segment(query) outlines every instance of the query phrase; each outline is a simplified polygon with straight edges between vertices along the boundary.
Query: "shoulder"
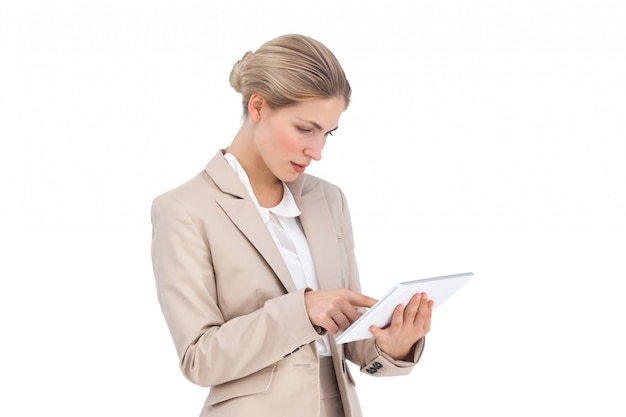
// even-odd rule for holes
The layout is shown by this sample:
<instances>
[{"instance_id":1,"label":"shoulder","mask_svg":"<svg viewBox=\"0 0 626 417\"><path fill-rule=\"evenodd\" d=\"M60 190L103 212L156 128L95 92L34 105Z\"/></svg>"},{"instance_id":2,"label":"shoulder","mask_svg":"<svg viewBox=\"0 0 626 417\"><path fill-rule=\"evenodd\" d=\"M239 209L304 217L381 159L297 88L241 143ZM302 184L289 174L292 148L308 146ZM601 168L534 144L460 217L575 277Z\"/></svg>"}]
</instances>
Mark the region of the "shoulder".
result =
<instances>
[{"instance_id":1,"label":"shoulder","mask_svg":"<svg viewBox=\"0 0 626 417\"><path fill-rule=\"evenodd\" d=\"M184 206L199 206L204 205L209 201L226 196L230 196L234 198L243 198L245 191L234 173L225 160L220 150L207 165L205 168L190 179L174 188L164 192L155 198L153 204L163 201L176 201Z\"/></svg>"},{"instance_id":2,"label":"shoulder","mask_svg":"<svg viewBox=\"0 0 626 417\"><path fill-rule=\"evenodd\" d=\"M322 196L329 208L332 212L336 211L343 212L347 210L347 202L346 197L342 189L333 183L309 174L305 174L300 178L298 179L297 183L293 184L292 191L296 190L296 193L304 198L308 196Z\"/></svg>"},{"instance_id":3,"label":"shoulder","mask_svg":"<svg viewBox=\"0 0 626 417\"><path fill-rule=\"evenodd\" d=\"M344 194L340 187L328 181L312 175L308 174L303 174L301 189L301 194L306 194L317 188L321 188L324 193L328 197L339 198L343 198Z\"/></svg>"},{"instance_id":4,"label":"shoulder","mask_svg":"<svg viewBox=\"0 0 626 417\"><path fill-rule=\"evenodd\" d=\"M167 201L177 201L180 203L192 203L197 200L199 195L206 195L206 193L210 193L214 187L211 186L210 179L204 170L203 170L190 179L179 185L158 195L154 199L153 204L156 204Z\"/></svg>"}]
</instances>

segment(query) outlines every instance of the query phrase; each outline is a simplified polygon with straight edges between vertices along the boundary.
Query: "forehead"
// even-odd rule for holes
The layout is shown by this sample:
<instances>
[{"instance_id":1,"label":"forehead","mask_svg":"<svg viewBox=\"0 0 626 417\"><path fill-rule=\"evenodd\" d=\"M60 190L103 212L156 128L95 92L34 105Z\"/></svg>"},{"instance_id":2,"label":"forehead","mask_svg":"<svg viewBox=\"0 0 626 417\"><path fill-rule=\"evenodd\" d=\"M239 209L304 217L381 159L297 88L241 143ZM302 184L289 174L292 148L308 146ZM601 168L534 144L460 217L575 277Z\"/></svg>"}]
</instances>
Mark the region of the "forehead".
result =
<instances>
[{"instance_id":1,"label":"forehead","mask_svg":"<svg viewBox=\"0 0 626 417\"><path fill-rule=\"evenodd\" d=\"M294 105L279 109L287 116L293 117L312 124L318 125L317 127L324 129L332 129L336 127L340 117L345 109L345 100L341 97L334 97L332 98L318 98L300 102Z\"/></svg>"}]
</instances>

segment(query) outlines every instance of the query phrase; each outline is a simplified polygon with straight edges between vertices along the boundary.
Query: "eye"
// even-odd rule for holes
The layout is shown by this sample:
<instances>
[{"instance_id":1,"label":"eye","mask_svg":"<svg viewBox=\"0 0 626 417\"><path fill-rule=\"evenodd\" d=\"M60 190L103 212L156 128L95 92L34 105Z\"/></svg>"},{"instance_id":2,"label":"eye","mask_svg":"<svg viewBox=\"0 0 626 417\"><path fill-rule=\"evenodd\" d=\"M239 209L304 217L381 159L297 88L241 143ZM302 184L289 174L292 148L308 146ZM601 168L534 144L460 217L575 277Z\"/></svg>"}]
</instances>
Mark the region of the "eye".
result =
<instances>
[{"instance_id":1,"label":"eye","mask_svg":"<svg viewBox=\"0 0 626 417\"><path fill-rule=\"evenodd\" d=\"M312 130L308 128L298 127L297 126L298 131L299 131L303 133L310 133L311 131Z\"/></svg>"}]
</instances>

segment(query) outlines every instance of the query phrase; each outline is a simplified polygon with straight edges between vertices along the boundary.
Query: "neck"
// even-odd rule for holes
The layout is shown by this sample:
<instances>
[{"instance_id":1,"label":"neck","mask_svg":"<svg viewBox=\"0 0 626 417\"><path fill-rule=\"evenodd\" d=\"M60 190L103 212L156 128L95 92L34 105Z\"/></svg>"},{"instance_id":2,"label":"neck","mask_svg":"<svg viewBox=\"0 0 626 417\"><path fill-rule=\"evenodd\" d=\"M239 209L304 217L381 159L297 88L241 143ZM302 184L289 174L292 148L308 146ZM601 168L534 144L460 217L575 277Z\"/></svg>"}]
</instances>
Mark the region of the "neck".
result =
<instances>
[{"instance_id":1,"label":"neck","mask_svg":"<svg viewBox=\"0 0 626 417\"><path fill-rule=\"evenodd\" d=\"M233 140L227 151L235 156L245 171L249 179L253 191L259 203L263 207L274 207L282 200L283 190L282 182L276 177L272 173L268 168L258 152L253 140L252 124L246 119Z\"/></svg>"}]
</instances>

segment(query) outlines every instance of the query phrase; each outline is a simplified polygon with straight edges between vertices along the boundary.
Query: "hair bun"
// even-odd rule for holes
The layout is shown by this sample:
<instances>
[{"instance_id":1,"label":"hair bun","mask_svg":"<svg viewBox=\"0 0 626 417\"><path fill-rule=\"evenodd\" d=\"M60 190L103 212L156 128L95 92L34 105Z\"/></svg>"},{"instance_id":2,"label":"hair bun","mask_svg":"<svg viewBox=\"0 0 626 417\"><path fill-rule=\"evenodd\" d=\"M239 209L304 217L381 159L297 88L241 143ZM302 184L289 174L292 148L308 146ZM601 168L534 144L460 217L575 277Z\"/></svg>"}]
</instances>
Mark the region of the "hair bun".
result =
<instances>
[{"instance_id":1,"label":"hair bun","mask_svg":"<svg viewBox=\"0 0 626 417\"><path fill-rule=\"evenodd\" d=\"M230 84L237 92L241 93L242 81L242 74L244 71L247 62L253 53L249 51L244 54L242 58L235 63L231 71L229 79Z\"/></svg>"}]
</instances>

